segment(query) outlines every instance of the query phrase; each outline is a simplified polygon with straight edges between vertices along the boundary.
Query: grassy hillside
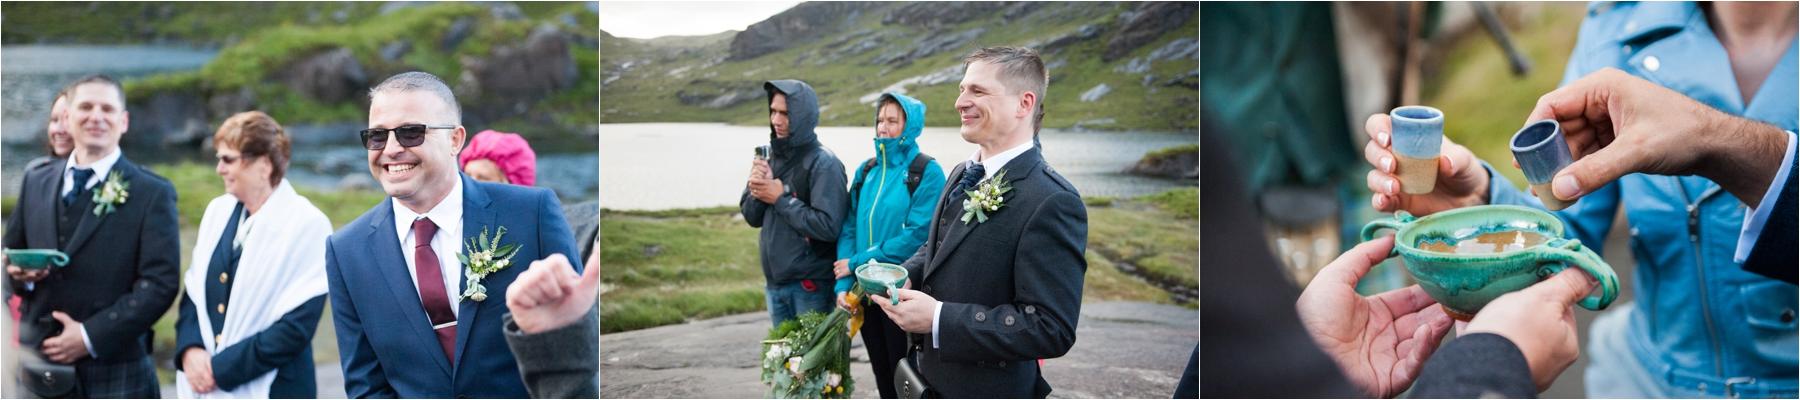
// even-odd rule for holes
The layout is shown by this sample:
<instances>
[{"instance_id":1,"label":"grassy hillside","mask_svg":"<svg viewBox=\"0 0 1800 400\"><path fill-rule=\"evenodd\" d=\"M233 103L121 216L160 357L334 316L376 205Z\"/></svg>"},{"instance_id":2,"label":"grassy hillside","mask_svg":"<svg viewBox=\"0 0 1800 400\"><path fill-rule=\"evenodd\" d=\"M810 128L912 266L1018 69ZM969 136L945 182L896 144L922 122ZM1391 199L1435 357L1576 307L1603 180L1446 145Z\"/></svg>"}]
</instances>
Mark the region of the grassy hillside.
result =
<instances>
[{"instance_id":1,"label":"grassy hillside","mask_svg":"<svg viewBox=\"0 0 1800 400\"><path fill-rule=\"evenodd\" d=\"M724 122L740 124L763 124L766 107L762 102L761 82L776 79L804 79L821 94L822 125L863 125L873 118L873 105L862 101L902 80L947 72L949 77L932 84L910 86L906 92L929 105L927 125L952 126L958 123L953 107L961 74L961 57L982 46L1041 44L1078 32L1081 27L1100 28L1099 34L1044 52L1052 80L1046 98L1045 127L1067 128L1082 122L1085 127L1100 129L1194 130L1198 97L1195 89L1165 82L1198 70L1198 57L1178 57L1150 62L1146 73L1132 73L1126 66L1177 40L1196 40L1198 29L1197 17L1112 62L1101 61L1109 38L1133 3L1060 3L1044 5L1018 19L1008 20L996 12L956 24L928 28L903 24L883 24L883 18L903 5L883 4L843 18L853 18L845 30L746 60L726 61L732 32L717 35L643 40L602 36L602 119L608 122ZM979 34L965 43L907 61L888 63L874 61L893 49L911 47L923 41L979 30ZM719 109L680 100L684 96L711 99L737 93L739 100ZM1080 94L1104 83L1112 90L1097 102L1079 102Z\"/></svg>"}]
</instances>

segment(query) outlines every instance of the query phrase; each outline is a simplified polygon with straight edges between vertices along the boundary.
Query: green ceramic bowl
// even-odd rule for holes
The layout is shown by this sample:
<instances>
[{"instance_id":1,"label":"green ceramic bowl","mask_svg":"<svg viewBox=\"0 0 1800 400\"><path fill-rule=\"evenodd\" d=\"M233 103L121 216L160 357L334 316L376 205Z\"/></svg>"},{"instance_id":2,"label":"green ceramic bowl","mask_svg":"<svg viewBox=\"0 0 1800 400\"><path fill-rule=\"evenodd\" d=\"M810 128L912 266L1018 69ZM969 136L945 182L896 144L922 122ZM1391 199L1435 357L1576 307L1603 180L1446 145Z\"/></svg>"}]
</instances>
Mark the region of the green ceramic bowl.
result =
<instances>
[{"instance_id":1,"label":"green ceramic bowl","mask_svg":"<svg viewBox=\"0 0 1800 400\"><path fill-rule=\"evenodd\" d=\"M907 270L899 265L875 262L871 262L856 267L855 274L865 293L882 295L888 297L892 304L898 304L898 299L896 295L896 290L904 286L908 278Z\"/></svg>"},{"instance_id":2,"label":"green ceramic bowl","mask_svg":"<svg viewBox=\"0 0 1800 400\"><path fill-rule=\"evenodd\" d=\"M1492 300L1504 294L1522 289L1570 267L1580 268L1599 282L1599 287L1579 303L1584 309L1603 310L1618 296L1618 279L1612 268L1590 249L1573 239L1566 239L1564 224L1556 217L1539 209L1506 205L1488 205L1449 210L1418 219L1402 210L1393 217L1369 222L1360 233L1364 242L1373 239L1379 230L1396 229L1396 243L1389 256L1401 256L1407 270L1427 293L1458 319L1467 320ZM1498 231L1531 231L1547 236L1549 240L1534 246L1492 253L1466 254L1440 252L1421 249L1421 244L1432 242L1451 242Z\"/></svg>"},{"instance_id":3,"label":"green ceramic bowl","mask_svg":"<svg viewBox=\"0 0 1800 400\"><path fill-rule=\"evenodd\" d=\"M4 249L9 263L24 269L44 269L65 266L69 261L69 256L62 252L52 249Z\"/></svg>"}]
</instances>

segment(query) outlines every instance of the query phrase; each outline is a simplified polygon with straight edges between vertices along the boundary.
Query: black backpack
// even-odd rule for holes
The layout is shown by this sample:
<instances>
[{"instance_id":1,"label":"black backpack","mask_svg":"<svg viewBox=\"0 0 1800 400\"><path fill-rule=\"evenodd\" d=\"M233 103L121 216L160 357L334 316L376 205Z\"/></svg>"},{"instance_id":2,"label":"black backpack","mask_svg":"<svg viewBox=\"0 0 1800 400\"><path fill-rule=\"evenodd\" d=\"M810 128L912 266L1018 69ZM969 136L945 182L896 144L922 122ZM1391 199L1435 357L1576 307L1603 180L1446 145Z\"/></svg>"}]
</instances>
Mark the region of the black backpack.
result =
<instances>
[{"instance_id":1,"label":"black backpack","mask_svg":"<svg viewBox=\"0 0 1800 400\"><path fill-rule=\"evenodd\" d=\"M904 180L909 195L915 193L922 180L924 170L934 158L921 152L912 159L908 169L908 173ZM853 182L849 192L852 208L857 202L859 193L867 177L878 162L877 158L872 157L863 163L862 174L857 176Z\"/></svg>"}]
</instances>

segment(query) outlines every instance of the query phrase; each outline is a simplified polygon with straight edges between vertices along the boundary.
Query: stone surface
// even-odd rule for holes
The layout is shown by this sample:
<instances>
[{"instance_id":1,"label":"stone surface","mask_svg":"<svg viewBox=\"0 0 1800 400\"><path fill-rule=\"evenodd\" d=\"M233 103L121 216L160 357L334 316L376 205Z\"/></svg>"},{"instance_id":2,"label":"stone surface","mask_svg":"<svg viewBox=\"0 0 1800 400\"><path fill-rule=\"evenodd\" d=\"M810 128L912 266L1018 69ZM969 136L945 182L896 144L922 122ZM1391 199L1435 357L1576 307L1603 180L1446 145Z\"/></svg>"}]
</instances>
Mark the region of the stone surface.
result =
<instances>
[{"instance_id":1,"label":"stone surface","mask_svg":"<svg viewBox=\"0 0 1800 400\"><path fill-rule=\"evenodd\" d=\"M767 388L759 382L758 360L761 340L771 326L767 314L759 312L626 332L601 335L601 393L603 398L759 398ZM1065 356L1044 361L1044 376L1054 389L1051 398L1166 398L1171 395L1190 356L1198 344L1198 311L1184 307L1143 303L1103 302L1084 304L1075 347ZM877 398L871 369L859 337L851 351L857 398Z\"/></svg>"}]
</instances>

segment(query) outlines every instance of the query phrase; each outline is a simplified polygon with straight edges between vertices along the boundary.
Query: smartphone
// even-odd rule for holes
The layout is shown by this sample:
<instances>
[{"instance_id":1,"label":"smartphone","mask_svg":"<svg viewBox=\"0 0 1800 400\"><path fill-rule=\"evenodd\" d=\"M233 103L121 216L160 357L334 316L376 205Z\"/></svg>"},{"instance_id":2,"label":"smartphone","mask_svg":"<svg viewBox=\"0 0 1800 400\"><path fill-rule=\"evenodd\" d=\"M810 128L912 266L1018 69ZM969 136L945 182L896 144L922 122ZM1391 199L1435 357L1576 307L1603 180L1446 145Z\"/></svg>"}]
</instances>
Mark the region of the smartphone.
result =
<instances>
[{"instance_id":1,"label":"smartphone","mask_svg":"<svg viewBox=\"0 0 1800 400\"><path fill-rule=\"evenodd\" d=\"M770 149L769 145L760 145L755 148L755 157L761 160L765 160L765 161L769 159L769 153Z\"/></svg>"}]
</instances>

